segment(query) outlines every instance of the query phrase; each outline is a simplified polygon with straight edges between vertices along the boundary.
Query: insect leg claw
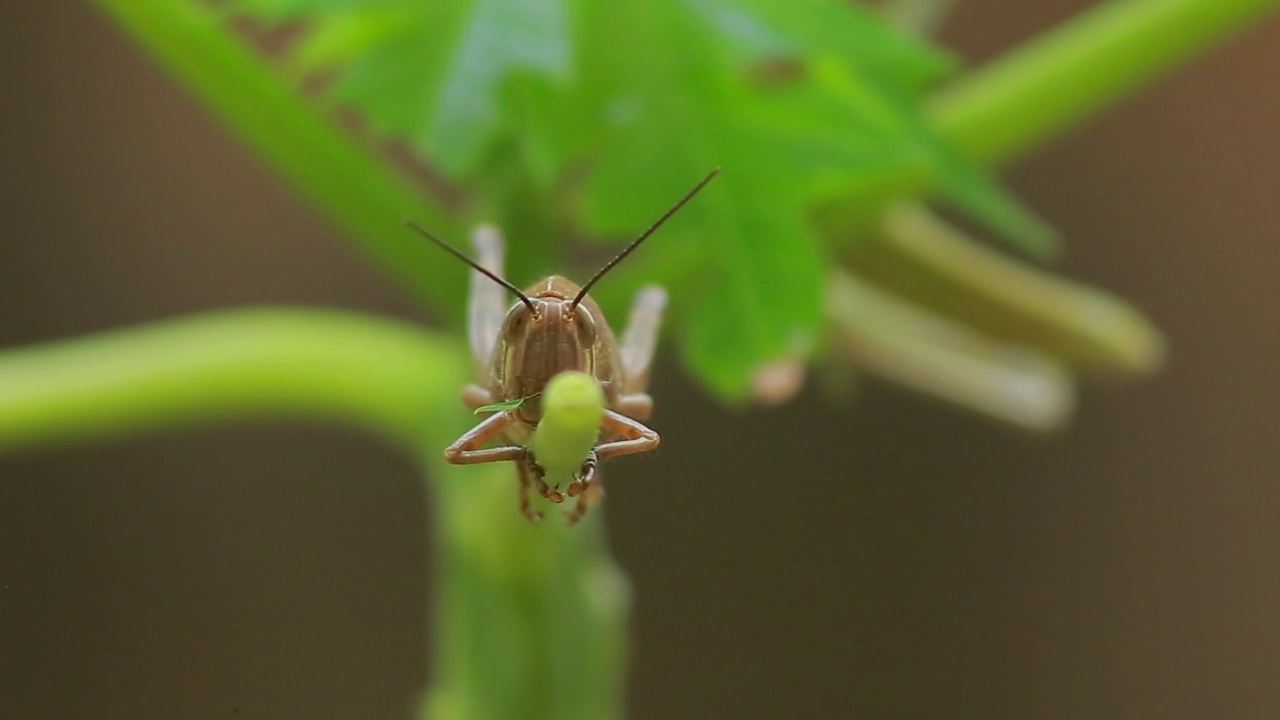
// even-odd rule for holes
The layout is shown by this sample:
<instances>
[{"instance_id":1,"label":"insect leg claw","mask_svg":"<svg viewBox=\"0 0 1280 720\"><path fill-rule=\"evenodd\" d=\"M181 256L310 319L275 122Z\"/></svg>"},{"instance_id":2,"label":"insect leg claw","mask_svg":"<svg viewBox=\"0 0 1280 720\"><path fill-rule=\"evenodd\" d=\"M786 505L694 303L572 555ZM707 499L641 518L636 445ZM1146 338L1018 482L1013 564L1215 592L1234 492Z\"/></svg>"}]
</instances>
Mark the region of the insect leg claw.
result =
<instances>
[{"instance_id":1,"label":"insect leg claw","mask_svg":"<svg viewBox=\"0 0 1280 720\"><path fill-rule=\"evenodd\" d=\"M533 481L537 486L539 493L550 502L559 504L564 502L565 495L556 488L550 487L545 481L545 469L535 461L532 451L526 448L523 461L526 465Z\"/></svg>"},{"instance_id":2,"label":"insect leg claw","mask_svg":"<svg viewBox=\"0 0 1280 720\"><path fill-rule=\"evenodd\" d=\"M588 455L572 483L567 487L568 497L576 497L590 487L596 473L597 458L594 449Z\"/></svg>"}]
</instances>

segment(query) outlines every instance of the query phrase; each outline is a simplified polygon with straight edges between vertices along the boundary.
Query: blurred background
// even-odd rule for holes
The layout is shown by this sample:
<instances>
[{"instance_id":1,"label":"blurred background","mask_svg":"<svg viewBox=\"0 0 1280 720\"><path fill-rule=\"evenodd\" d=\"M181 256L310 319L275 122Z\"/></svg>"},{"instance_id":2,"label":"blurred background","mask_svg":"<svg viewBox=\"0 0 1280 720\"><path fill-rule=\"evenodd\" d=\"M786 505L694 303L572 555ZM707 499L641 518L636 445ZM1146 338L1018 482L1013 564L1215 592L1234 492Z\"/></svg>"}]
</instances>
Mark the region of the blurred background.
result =
<instances>
[{"instance_id":1,"label":"blurred background","mask_svg":"<svg viewBox=\"0 0 1280 720\"><path fill-rule=\"evenodd\" d=\"M665 361L653 380L663 451L612 467L608 513L613 546L636 587L631 717L1280 718L1280 333L1275 332L1280 110L1280 24L1273 23L1229 44L1011 171L1014 189L1065 235L1064 274L1118 292L1146 310L1170 336L1171 364L1154 380L1123 387L1089 387L1073 427L1053 439L1034 439L881 384L867 384L855 405L832 405L812 390L778 410L732 413L711 402ZM0 459L0 718L409 717L428 672L428 508L414 465L382 442L335 430L266 425L212 429ZM407 296L355 254L85 3L6 3L0 6L0 54L5 90L0 168L0 348L217 308L277 302L350 308L426 322ZM941 37L973 65L1090 5L1080 0L1026 3L964 0Z\"/></svg>"}]
</instances>

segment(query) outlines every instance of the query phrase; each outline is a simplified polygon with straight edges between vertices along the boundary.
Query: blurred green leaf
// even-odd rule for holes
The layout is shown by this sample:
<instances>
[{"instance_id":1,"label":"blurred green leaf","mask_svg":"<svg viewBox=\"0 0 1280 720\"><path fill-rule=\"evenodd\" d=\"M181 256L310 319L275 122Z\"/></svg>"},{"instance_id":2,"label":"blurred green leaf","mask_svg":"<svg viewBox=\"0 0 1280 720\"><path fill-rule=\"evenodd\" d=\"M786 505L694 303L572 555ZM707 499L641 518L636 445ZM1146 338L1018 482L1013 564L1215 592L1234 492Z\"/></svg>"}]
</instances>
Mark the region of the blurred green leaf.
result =
<instances>
[{"instance_id":1,"label":"blurred green leaf","mask_svg":"<svg viewBox=\"0 0 1280 720\"><path fill-rule=\"evenodd\" d=\"M865 7L822 0L803 0L797 8L759 0L654 0L644 3L597 3L586 0L451 0L429 3L395 0L241 0L234 7L266 22L303 21L304 32L292 51L295 70L337 73L328 93L335 101L358 108L378 134L410 143L428 164L457 181L479 180L471 206L502 222L512 239L511 266L519 280L566 235L613 240L634 236L710 168L721 165L726 172L661 232L666 238L643 249L657 280L672 282L673 299L685 308L672 322L692 370L723 397L745 398L752 374L762 363L806 355L821 333L824 251L808 217L816 200L834 198L875 209L901 192L919 192L930 182L949 200L1023 247L1041 250L1052 233L977 168L969 166L937 140L921 108L920 93L956 67L952 57L893 29ZM696 268L676 261L676 241L708 244ZM621 272L612 282L631 282L635 273ZM916 185L899 185L899 177L914 177Z\"/></svg>"},{"instance_id":2,"label":"blurred green leaf","mask_svg":"<svg viewBox=\"0 0 1280 720\"><path fill-rule=\"evenodd\" d=\"M894 30L876 13L853 3L824 0L796 0L785 4L770 0L696 0L690 4L708 15L714 28L727 40L741 49L749 59L757 61L780 57L812 57L816 55L833 55L907 87L919 87L938 80L953 72L959 63L951 55L914 37Z\"/></svg>"},{"instance_id":3,"label":"blurred green leaf","mask_svg":"<svg viewBox=\"0 0 1280 720\"><path fill-rule=\"evenodd\" d=\"M407 140L436 166L455 178L472 174L506 125L503 85L518 73L565 82L571 66L569 20L563 0L455 0L436 2L404 0L240 0L235 9L268 21L308 21L308 31L294 49L293 63L299 69L312 71L342 66L342 73L329 92L334 100L361 108L375 131L387 137Z\"/></svg>"},{"instance_id":4,"label":"blurred green leaf","mask_svg":"<svg viewBox=\"0 0 1280 720\"><path fill-rule=\"evenodd\" d=\"M788 183L792 167L770 138L743 122L751 98L715 35L706 32L705 20L673 2L652 2L637 16L634 9L608 6L587 19L609 27L630 26L632 41L666 46L666 53L638 54L615 45L593 47L595 66L619 72L615 87L629 87L635 113L608 142L614 150L600 157L586 190L587 221L591 228L606 233L645 226L710 168L721 164L725 171L671 223L680 228L696 227L715 250L706 278L706 299L682 324L685 356L700 377L725 397L745 397L751 372L760 364L786 353L796 339L814 336L821 321L822 252L803 218L801 183ZM645 187L636 191L637 177L645 178ZM666 199L655 202L655 188Z\"/></svg>"}]
</instances>

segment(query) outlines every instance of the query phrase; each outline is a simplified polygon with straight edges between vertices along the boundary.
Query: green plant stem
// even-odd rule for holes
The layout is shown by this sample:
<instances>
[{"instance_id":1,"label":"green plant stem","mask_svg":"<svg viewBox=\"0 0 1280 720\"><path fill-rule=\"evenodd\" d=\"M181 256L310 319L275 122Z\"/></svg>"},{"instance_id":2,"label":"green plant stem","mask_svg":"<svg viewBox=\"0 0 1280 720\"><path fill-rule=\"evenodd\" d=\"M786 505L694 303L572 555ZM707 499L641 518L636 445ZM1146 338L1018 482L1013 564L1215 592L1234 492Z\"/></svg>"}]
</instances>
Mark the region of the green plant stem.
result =
<instances>
[{"instance_id":1,"label":"green plant stem","mask_svg":"<svg viewBox=\"0 0 1280 720\"><path fill-rule=\"evenodd\" d=\"M400 225L401 220L415 219L445 237L458 237L456 222L412 182L330 122L226 24L222 15L209 3L193 0L94 0L100 8L245 142L263 162L285 179L299 194L420 298L458 318L466 274Z\"/></svg>"},{"instance_id":2,"label":"green plant stem","mask_svg":"<svg viewBox=\"0 0 1280 720\"><path fill-rule=\"evenodd\" d=\"M545 520L535 526L518 511L516 474L510 464L479 466L448 466L432 451L429 465L435 490L432 503L435 521L433 549L437 561L432 684L421 709L423 720L472 720L482 718L581 720L611 720L622 716L630 589L624 575L609 555L600 508L594 509L576 527L566 527L561 514L569 506L544 506Z\"/></svg>"},{"instance_id":3,"label":"green plant stem","mask_svg":"<svg viewBox=\"0 0 1280 720\"><path fill-rule=\"evenodd\" d=\"M365 428L417 448L432 425L428 409L456 405L456 392L468 369L456 343L408 325L349 313L286 309L254 309L222 312L7 351L0 355L0 450L128 434L172 426L260 417L281 417L341 423Z\"/></svg>"},{"instance_id":4,"label":"green plant stem","mask_svg":"<svg viewBox=\"0 0 1280 720\"><path fill-rule=\"evenodd\" d=\"M1226 37L1249 26L1280 4L1280 0L1115 0L1100 5L1006 53L988 65L965 75L933 98L932 117L941 135L968 158L984 164L999 165L1022 156L1130 92L1221 42Z\"/></svg>"},{"instance_id":5,"label":"green plant stem","mask_svg":"<svg viewBox=\"0 0 1280 720\"><path fill-rule=\"evenodd\" d=\"M1032 432L1048 432L1061 429L1073 411L1076 390L1070 373L1062 362L1036 349L996 340L974 329L914 304L855 275L834 270L828 285L828 309L832 320L833 350L868 372Z\"/></svg>"},{"instance_id":6,"label":"green plant stem","mask_svg":"<svg viewBox=\"0 0 1280 720\"><path fill-rule=\"evenodd\" d=\"M905 203L890 207L883 215L875 241L863 244L849 258L857 273L901 298L930 309L1000 341L1034 348L1078 369L1097 375L1117 377L1148 375L1161 367L1165 356L1165 340L1154 324L1129 304L1102 291L1051 275L1038 268L1018 261L977 241L917 204Z\"/></svg>"}]
</instances>

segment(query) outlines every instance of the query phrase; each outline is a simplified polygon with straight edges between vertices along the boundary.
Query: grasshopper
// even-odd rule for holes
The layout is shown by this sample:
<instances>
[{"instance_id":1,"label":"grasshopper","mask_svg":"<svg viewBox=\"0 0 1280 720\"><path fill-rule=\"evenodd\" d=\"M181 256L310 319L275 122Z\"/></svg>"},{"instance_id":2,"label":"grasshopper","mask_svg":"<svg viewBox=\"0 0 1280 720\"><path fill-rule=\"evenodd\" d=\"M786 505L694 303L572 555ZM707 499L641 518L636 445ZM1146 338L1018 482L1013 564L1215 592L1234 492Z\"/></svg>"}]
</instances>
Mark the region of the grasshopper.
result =
<instances>
[{"instance_id":1,"label":"grasshopper","mask_svg":"<svg viewBox=\"0 0 1280 720\"><path fill-rule=\"evenodd\" d=\"M611 457L647 452L659 447L660 436L645 424L652 413L654 403L646 391L666 299L663 288L649 285L638 292L620 345L599 306L587 291L701 190L720 170L716 168L581 286L560 275L551 275L522 291L503 277L504 241L498 229L480 225L472 236L478 262L411 221L408 226L474 269L468 305L469 344L482 384L468 384L461 395L465 406L474 411L496 410L443 451L446 459L455 465L510 461L516 464L519 486L520 509L531 522L543 519L530 500L533 489L552 503L563 504L566 494L578 501L566 519L571 526L604 497L598 463ZM543 416L541 395L549 380L565 371L581 371L593 377L603 392L606 404L597 441L564 491L549 483L529 443ZM518 300L507 309L504 292L511 292ZM500 439L506 442L492 448L484 445Z\"/></svg>"}]
</instances>

